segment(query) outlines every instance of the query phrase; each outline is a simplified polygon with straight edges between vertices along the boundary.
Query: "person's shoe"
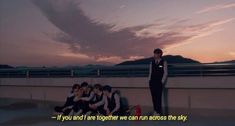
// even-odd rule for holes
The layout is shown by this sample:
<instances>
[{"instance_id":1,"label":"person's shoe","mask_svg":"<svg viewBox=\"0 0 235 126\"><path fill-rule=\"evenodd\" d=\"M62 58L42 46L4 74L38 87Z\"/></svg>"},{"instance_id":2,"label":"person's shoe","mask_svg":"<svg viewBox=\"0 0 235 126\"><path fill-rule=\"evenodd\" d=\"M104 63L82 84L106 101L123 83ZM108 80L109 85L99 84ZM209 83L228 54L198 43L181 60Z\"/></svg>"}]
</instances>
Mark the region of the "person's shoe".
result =
<instances>
[{"instance_id":1,"label":"person's shoe","mask_svg":"<svg viewBox=\"0 0 235 126\"><path fill-rule=\"evenodd\" d=\"M90 116L92 112L90 111L88 111L85 115L89 116L89 114Z\"/></svg>"},{"instance_id":2,"label":"person's shoe","mask_svg":"<svg viewBox=\"0 0 235 126\"><path fill-rule=\"evenodd\" d=\"M82 115L80 114L84 111L80 110L78 112L73 115L75 116Z\"/></svg>"},{"instance_id":3,"label":"person's shoe","mask_svg":"<svg viewBox=\"0 0 235 126\"><path fill-rule=\"evenodd\" d=\"M70 111L69 115L72 116L74 115L74 111L72 109L71 112Z\"/></svg>"},{"instance_id":4,"label":"person's shoe","mask_svg":"<svg viewBox=\"0 0 235 126\"><path fill-rule=\"evenodd\" d=\"M155 111L153 112L153 116L160 116L160 114Z\"/></svg>"}]
</instances>

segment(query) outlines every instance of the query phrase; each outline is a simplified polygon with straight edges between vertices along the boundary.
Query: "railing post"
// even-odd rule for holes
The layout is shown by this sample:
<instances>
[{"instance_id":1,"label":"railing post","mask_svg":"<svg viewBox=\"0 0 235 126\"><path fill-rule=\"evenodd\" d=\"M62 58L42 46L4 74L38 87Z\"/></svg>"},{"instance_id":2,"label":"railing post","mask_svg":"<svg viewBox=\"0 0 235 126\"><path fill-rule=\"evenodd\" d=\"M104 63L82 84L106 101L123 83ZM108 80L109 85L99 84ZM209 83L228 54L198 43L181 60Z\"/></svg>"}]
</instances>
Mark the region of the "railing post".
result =
<instances>
[{"instance_id":1,"label":"railing post","mask_svg":"<svg viewBox=\"0 0 235 126\"><path fill-rule=\"evenodd\" d=\"M74 70L72 68L71 73L71 77L75 76L74 75Z\"/></svg>"},{"instance_id":2,"label":"railing post","mask_svg":"<svg viewBox=\"0 0 235 126\"><path fill-rule=\"evenodd\" d=\"M29 78L29 70L27 70L26 73L26 78Z\"/></svg>"},{"instance_id":3,"label":"railing post","mask_svg":"<svg viewBox=\"0 0 235 126\"><path fill-rule=\"evenodd\" d=\"M100 69L97 69L97 76L100 76Z\"/></svg>"},{"instance_id":4,"label":"railing post","mask_svg":"<svg viewBox=\"0 0 235 126\"><path fill-rule=\"evenodd\" d=\"M203 77L203 67L204 66L200 65L200 76Z\"/></svg>"}]
</instances>

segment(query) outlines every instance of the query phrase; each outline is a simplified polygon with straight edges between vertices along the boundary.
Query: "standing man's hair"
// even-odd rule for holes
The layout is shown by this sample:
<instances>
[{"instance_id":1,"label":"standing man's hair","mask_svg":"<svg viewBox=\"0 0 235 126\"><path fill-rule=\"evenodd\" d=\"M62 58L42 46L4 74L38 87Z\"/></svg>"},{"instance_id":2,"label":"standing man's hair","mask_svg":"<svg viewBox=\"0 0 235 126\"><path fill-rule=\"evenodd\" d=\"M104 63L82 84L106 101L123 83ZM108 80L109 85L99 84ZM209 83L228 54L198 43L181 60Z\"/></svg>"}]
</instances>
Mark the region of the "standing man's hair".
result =
<instances>
[{"instance_id":1,"label":"standing man's hair","mask_svg":"<svg viewBox=\"0 0 235 126\"><path fill-rule=\"evenodd\" d=\"M155 54L160 54L162 58L163 52L160 48L156 48L153 52Z\"/></svg>"}]
</instances>

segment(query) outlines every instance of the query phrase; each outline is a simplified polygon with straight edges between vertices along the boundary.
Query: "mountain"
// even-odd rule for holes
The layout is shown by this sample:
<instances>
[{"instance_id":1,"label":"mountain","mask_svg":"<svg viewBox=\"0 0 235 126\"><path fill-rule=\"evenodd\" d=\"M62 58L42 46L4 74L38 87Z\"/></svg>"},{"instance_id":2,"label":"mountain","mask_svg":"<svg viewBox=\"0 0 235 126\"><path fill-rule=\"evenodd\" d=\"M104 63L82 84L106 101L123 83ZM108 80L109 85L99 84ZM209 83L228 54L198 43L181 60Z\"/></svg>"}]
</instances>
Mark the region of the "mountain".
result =
<instances>
[{"instance_id":1,"label":"mountain","mask_svg":"<svg viewBox=\"0 0 235 126\"><path fill-rule=\"evenodd\" d=\"M195 60L183 57L179 55L165 55L167 56L163 56L163 60L164 58L168 63L168 64L183 63L200 63L200 62ZM138 59L139 60L129 61L125 61L121 63L117 64L118 65L140 65L149 64L151 62L152 58L151 56L150 58Z\"/></svg>"},{"instance_id":2,"label":"mountain","mask_svg":"<svg viewBox=\"0 0 235 126\"><path fill-rule=\"evenodd\" d=\"M0 64L0 69L11 68L15 68L13 67L8 65Z\"/></svg>"},{"instance_id":3,"label":"mountain","mask_svg":"<svg viewBox=\"0 0 235 126\"><path fill-rule=\"evenodd\" d=\"M231 60L227 61L215 62L213 63L235 63L235 60Z\"/></svg>"}]
</instances>

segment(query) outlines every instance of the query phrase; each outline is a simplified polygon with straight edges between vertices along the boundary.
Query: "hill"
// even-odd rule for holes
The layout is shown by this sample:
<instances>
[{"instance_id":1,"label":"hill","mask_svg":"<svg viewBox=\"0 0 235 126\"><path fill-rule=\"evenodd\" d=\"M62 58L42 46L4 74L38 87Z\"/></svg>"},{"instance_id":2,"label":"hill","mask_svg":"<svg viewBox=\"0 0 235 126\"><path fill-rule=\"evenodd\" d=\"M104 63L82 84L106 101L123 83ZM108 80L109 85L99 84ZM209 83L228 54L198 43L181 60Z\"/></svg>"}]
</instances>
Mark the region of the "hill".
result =
<instances>
[{"instance_id":1,"label":"hill","mask_svg":"<svg viewBox=\"0 0 235 126\"><path fill-rule=\"evenodd\" d=\"M179 55L165 55L167 56L163 56L163 60L164 58L168 63L168 64L183 63L199 63L201 62L192 59L183 57ZM152 58L151 56L150 58L138 59L139 60L129 61L125 61L121 63L117 64L118 65L140 65L149 64L151 62Z\"/></svg>"}]
</instances>

